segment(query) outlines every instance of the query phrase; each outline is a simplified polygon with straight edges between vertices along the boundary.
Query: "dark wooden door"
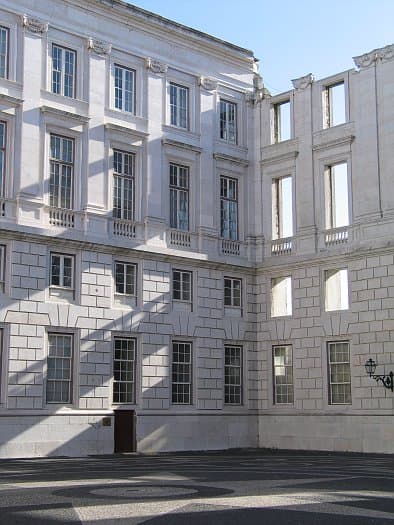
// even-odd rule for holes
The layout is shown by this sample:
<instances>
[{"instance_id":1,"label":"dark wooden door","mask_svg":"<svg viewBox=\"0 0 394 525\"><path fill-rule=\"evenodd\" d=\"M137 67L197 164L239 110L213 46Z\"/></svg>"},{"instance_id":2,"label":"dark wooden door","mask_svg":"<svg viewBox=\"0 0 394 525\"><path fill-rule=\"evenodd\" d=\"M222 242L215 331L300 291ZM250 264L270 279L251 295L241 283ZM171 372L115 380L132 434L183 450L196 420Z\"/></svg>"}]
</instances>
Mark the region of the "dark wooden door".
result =
<instances>
[{"instance_id":1,"label":"dark wooden door","mask_svg":"<svg viewBox=\"0 0 394 525\"><path fill-rule=\"evenodd\" d=\"M136 428L135 422L136 420L135 411L131 410L115 410L115 425L114 429L115 453L130 452L136 452Z\"/></svg>"}]
</instances>

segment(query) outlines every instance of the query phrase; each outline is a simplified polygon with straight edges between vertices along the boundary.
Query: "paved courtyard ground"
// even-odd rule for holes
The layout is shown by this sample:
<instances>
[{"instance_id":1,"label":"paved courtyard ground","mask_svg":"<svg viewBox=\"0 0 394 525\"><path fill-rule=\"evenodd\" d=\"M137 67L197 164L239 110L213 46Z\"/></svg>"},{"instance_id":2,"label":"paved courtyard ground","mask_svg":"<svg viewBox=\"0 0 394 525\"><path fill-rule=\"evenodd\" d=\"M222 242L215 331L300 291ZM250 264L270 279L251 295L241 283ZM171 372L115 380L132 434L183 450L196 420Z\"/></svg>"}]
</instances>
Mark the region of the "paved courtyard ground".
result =
<instances>
[{"instance_id":1,"label":"paved courtyard ground","mask_svg":"<svg viewBox=\"0 0 394 525\"><path fill-rule=\"evenodd\" d=\"M0 460L0 525L90 524L95 525L198 525L244 525L394 525L394 456L285 452L250 451L159 455L149 457L129 455L94 457L79 459Z\"/></svg>"}]
</instances>

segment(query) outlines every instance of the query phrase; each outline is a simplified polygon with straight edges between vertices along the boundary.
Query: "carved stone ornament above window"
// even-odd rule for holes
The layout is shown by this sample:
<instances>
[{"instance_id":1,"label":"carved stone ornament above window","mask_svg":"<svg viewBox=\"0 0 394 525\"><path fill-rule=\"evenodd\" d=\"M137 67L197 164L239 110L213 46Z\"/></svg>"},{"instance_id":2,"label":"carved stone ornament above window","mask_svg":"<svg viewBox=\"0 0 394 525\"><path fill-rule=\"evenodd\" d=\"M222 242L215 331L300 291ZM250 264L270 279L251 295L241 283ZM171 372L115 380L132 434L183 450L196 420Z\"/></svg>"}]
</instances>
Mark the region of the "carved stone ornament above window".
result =
<instances>
[{"instance_id":1,"label":"carved stone ornament above window","mask_svg":"<svg viewBox=\"0 0 394 525\"><path fill-rule=\"evenodd\" d=\"M145 61L147 69L148 69L154 73L158 74L162 74L166 73L168 69L168 65L163 63L158 60L153 59L148 57Z\"/></svg>"},{"instance_id":2,"label":"carved stone ornament above window","mask_svg":"<svg viewBox=\"0 0 394 525\"><path fill-rule=\"evenodd\" d=\"M48 30L48 23L36 18L28 16L26 14L22 16L22 23L24 28L35 34L40 35L45 34Z\"/></svg>"},{"instance_id":3,"label":"carved stone ornament above window","mask_svg":"<svg viewBox=\"0 0 394 525\"><path fill-rule=\"evenodd\" d=\"M373 64L377 58L377 49L359 56L353 57L353 61L354 61L356 67L360 69L369 67L369 66Z\"/></svg>"},{"instance_id":4,"label":"carved stone ornament above window","mask_svg":"<svg viewBox=\"0 0 394 525\"><path fill-rule=\"evenodd\" d=\"M112 45L110 43L103 41L97 40L92 38L88 38L87 45L88 49L96 54L100 56L105 56L110 54L112 49Z\"/></svg>"},{"instance_id":5,"label":"carved stone ornament above window","mask_svg":"<svg viewBox=\"0 0 394 525\"><path fill-rule=\"evenodd\" d=\"M210 78L202 76L200 76L199 79L199 85L208 91L213 91L217 89L217 87L218 83L214 80Z\"/></svg>"},{"instance_id":6,"label":"carved stone ornament above window","mask_svg":"<svg viewBox=\"0 0 394 525\"><path fill-rule=\"evenodd\" d=\"M312 73L309 74L292 80L293 87L300 90L306 88L313 83L314 79L314 77Z\"/></svg>"}]
</instances>

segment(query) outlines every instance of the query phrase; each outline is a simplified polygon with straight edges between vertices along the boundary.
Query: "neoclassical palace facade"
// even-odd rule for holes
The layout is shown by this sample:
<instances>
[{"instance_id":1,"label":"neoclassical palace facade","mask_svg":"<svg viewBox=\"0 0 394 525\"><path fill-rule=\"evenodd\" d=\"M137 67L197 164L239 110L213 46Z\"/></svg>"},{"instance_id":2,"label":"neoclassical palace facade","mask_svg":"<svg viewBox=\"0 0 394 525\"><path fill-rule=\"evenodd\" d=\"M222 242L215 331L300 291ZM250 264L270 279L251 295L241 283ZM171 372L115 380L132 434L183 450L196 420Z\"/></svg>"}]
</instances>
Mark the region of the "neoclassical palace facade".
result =
<instances>
[{"instance_id":1,"label":"neoclassical palace facade","mask_svg":"<svg viewBox=\"0 0 394 525\"><path fill-rule=\"evenodd\" d=\"M247 447L378 452L394 453L394 395L389 383L394 364L394 46L388 46L354 58L356 68L318 81L309 75L293 80L293 90L272 97L265 88L252 52L117 0L0 0L0 457L71 456L133 451L146 452ZM372 373L387 376L378 381L366 373L365 362L371 358L377 364Z\"/></svg>"}]
</instances>

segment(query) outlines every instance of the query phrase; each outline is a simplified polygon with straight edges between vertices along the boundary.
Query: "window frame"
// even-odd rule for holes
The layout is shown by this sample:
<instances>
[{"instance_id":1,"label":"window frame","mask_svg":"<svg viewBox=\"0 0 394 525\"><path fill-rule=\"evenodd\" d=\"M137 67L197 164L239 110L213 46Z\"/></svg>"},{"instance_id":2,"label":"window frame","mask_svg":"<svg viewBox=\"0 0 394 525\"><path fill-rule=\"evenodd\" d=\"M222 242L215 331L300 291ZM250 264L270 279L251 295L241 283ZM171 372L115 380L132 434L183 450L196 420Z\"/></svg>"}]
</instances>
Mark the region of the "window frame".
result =
<instances>
[{"instance_id":1,"label":"window frame","mask_svg":"<svg viewBox=\"0 0 394 525\"><path fill-rule=\"evenodd\" d=\"M189 86L171 80L168 85L169 95L169 125L176 128L187 131L191 130L190 129L190 90ZM184 91L186 101L185 108L182 107L179 102L181 91ZM185 125L182 125L183 119L181 113L183 110L185 113ZM175 99L175 103L172 103L173 97L173 89L174 87ZM173 116L175 117L173 120Z\"/></svg>"},{"instance_id":2,"label":"window frame","mask_svg":"<svg viewBox=\"0 0 394 525\"><path fill-rule=\"evenodd\" d=\"M136 212L136 153L115 147L112 147L112 218L115 220L122 220L130 222L135 222ZM116 189L115 182L117 176L120 180L121 184L120 192L121 194L121 207L115 207L115 195ZM130 208L125 208L125 181L130 181L132 198L130 202ZM123 173L115 171L115 158L116 154L120 154L122 159L121 161ZM125 160L126 156L131 158L131 174L124 172ZM115 210L120 210L120 216L117 216ZM125 217L125 215L129 215L129 217Z\"/></svg>"},{"instance_id":3,"label":"window frame","mask_svg":"<svg viewBox=\"0 0 394 525\"><path fill-rule=\"evenodd\" d=\"M326 344L327 366L328 401L329 406L348 406L352 405L352 382L351 365L351 361L350 340L341 340L327 341ZM331 382L331 365L347 365L348 367L349 381L339 382ZM331 360L330 345L336 345L339 344L347 344L348 361L338 361L332 362ZM333 401L333 385L349 385L349 392L344 392L344 396L349 395L350 401L339 402L337 401Z\"/></svg>"},{"instance_id":4,"label":"window frame","mask_svg":"<svg viewBox=\"0 0 394 525\"><path fill-rule=\"evenodd\" d=\"M122 112L126 114L135 116L136 112L137 94L136 95L137 72L135 68L129 67L124 65L119 62L121 61L116 61L112 63L112 79L111 94L112 92L111 101L111 107L116 111ZM125 109L126 103L126 93L124 88L122 87L121 107L116 107L116 88L116 70L118 69L122 71L122 86L124 85L125 81L125 76L126 72L131 73L132 78L132 82L131 99L132 109L130 110Z\"/></svg>"},{"instance_id":5,"label":"window frame","mask_svg":"<svg viewBox=\"0 0 394 525\"><path fill-rule=\"evenodd\" d=\"M114 295L120 297L126 297L137 298L137 264L131 262L120 260L114 260ZM125 278L125 272L126 267L133 268L133 283L132 281L133 293L127 293L126 291L122 292L118 292L117 289L116 274L117 276L116 265L123 265L124 269L123 273ZM127 286L126 279L125 279L123 284L123 288L126 289Z\"/></svg>"},{"instance_id":6,"label":"window frame","mask_svg":"<svg viewBox=\"0 0 394 525\"><path fill-rule=\"evenodd\" d=\"M334 230L338 228L345 228L350 226L351 222L350 195L351 187L349 183L349 162L345 159L325 164L324 169L324 175L323 194L324 200L325 226L325 230ZM341 166L346 165L347 212L347 224L339 226L336 223L335 212L336 214L335 189L334 170L336 166Z\"/></svg>"},{"instance_id":7,"label":"window frame","mask_svg":"<svg viewBox=\"0 0 394 525\"><path fill-rule=\"evenodd\" d=\"M282 276L271 277L270 284L270 303L271 301L270 316L272 318L278 318L289 317L293 315L293 279L291 275L286 275ZM290 281L289 289L286 292L286 313L278 314L279 313L274 314L274 310L277 312L278 308L273 309L275 305L274 294L274 287L281 282L289 279Z\"/></svg>"},{"instance_id":8,"label":"window frame","mask_svg":"<svg viewBox=\"0 0 394 525\"><path fill-rule=\"evenodd\" d=\"M347 89L345 80L343 77L332 82L325 84L322 89L323 122L323 128L327 129L342 125L348 122L347 109L346 93ZM332 94L332 90L337 87L343 85L343 92L344 120L336 124L333 123L333 114L334 106Z\"/></svg>"},{"instance_id":9,"label":"window frame","mask_svg":"<svg viewBox=\"0 0 394 525\"><path fill-rule=\"evenodd\" d=\"M272 346L272 364L273 386L273 404L278 406L287 405L294 405L295 398L294 379L294 371L293 348L292 344L278 344ZM290 351L290 357L291 361L290 364L277 365L275 361L276 361L276 351L283 348ZM287 379L288 378L287 369L291 369L291 376L292 382L277 384L277 377L283 376ZM286 401L279 401L278 386L286 386L286 396L282 396L288 400ZM285 369L285 374L276 374L276 369L280 367ZM290 394L291 392L290 401L289 398L289 387L291 387Z\"/></svg>"},{"instance_id":10,"label":"window frame","mask_svg":"<svg viewBox=\"0 0 394 525\"><path fill-rule=\"evenodd\" d=\"M219 224L220 228L220 238L227 240L240 241L240 230L239 219L240 221L239 205L240 201L239 180L237 177L229 176L224 174L220 174L219 179L219 191L220 205L219 214L220 220ZM236 203L236 228L235 235L233 238L234 233L230 233L235 230L230 230L230 225L231 223L230 218L227 219L228 224L228 228L224 228L223 215L224 217L224 204L229 202L228 206L230 207L230 203ZM235 189L236 197L231 198L223 194L223 181L226 181L227 190L226 191L227 195L229 192L229 186L230 182L235 183ZM224 233L228 230L229 232L229 236L225 236ZM229 209L227 210L228 218L230 215Z\"/></svg>"},{"instance_id":11,"label":"window frame","mask_svg":"<svg viewBox=\"0 0 394 525\"><path fill-rule=\"evenodd\" d=\"M350 307L350 298L349 273L349 269L346 267L339 268L327 268L323 269L323 293L322 295L324 299L324 312L326 313L348 311ZM329 297L328 283L328 279L342 271L346 271L346 293L342 297L342 292L340 289L340 300L341 306L343 303L343 299L345 299L345 306L338 308L332 308L328 306L335 301L328 301Z\"/></svg>"},{"instance_id":12,"label":"window frame","mask_svg":"<svg viewBox=\"0 0 394 525\"><path fill-rule=\"evenodd\" d=\"M288 140L292 140L293 136L292 115L292 101L291 97L287 97L272 103L272 107L271 142L273 144L277 144L288 141ZM282 138L282 132L283 126L281 112L280 110L282 106L289 104L289 107L289 138Z\"/></svg>"},{"instance_id":13,"label":"window frame","mask_svg":"<svg viewBox=\"0 0 394 525\"><path fill-rule=\"evenodd\" d=\"M50 57L50 92L57 95L71 99L77 99L77 52L76 50L62 44L59 44L54 41L50 42L50 48L51 52ZM72 53L74 57L73 69L72 84L72 95L65 94L65 59L64 57L66 52ZM58 92L54 90L54 48L59 48L62 52L62 68L58 71L60 71L60 91Z\"/></svg>"},{"instance_id":14,"label":"window frame","mask_svg":"<svg viewBox=\"0 0 394 525\"><path fill-rule=\"evenodd\" d=\"M49 255L50 255L49 269L49 287L53 289L58 289L73 292L75 295L75 255L72 255L55 251L51 251ZM53 274L52 271L52 257L60 257L59 279L63 284L56 285L52 283ZM71 260L71 286L64 286L64 261L66 258Z\"/></svg>"},{"instance_id":15,"label":"window frame","mask_svg":"<svg viewBox=\"0 0 394 525\"><path fill-rule=\"evenodd\" d=\"M193 301L193 271L176 268L172 269L172 301L178 303L186 303L192 305ZM174 284L177 279L175 279L175 273L179 273L180 277L179 281L180 285L179 291L180 295L180 298L175 298L174 293L175 295L175 288ZM184 277L186 274L189 278L189 288L188 292L189 298L184 298L184 286L185 288Z\"/></svg>"},{"instance_id":16,"label":"window frame","mask_svg":"<svg viewBox=\"0 0 394 525\"><path fill-rule=\"evenodd\" d=\"M272 240L279 240L294 237L294 208L293 201L294 203L293 188L293 175L291 174L281 176L272 178L271 187L272 202L271 211L271 234ZM291 222L291 235L283 235L284 212L283 214L284 207L283 202L284 202L282 184L284 179L290 179L291 193L290 200Z\"/></svg>"},{"instance_id":17,"label":"window frame","mask_svg":"<svg viewBox=\"0 0 394 525\"><path fill-rule=\"evenodd\" d=\"M4 75L1 75L1 69L0 72L0 78L5 79L9 79L10 77L10 27L2 25L0 25L0 35L2 31L4 31L6 36L5 50L5 54L4 55L0 54L0 57L4 56ZM0 50L1 52L1 48L0 46Z\"/></svg>"},{"instance_id":18,"label":"window frame","mask_svg":"<svg viewBox=\"0 0 394 525\"><path fill-rule=\"evenodd\" d=\"M242 406L244 403L244 385L243 376L244 372L243 368L243 355L244 353L242 345L226 343L224 346L224 397L223 402L225 406ZM231 349L232 350L239 350L239 365L230 364L226 364L226 351ZM238 384L234 384L226 382L226 378L231 376L231 374L226 374L226 369L237 369L239 372L238 377L239 381ZM229 388L231 387L238 388L238 393L230 393L226 392L226 387ZM227 395L230 397L235 396L239 396L239 401L232 401L226 400Z\"/></svg>"},{"instance_id":19,"label":"window frame","mask_svg":"<svg viewBox=\"0 0 394 525\"><path fill-rule=\"evenodd\" d=\"M137 405L137 368L138 348L137 339L128 335L120 334L114 334L112 338L112 376L111 395L111 399L112 405L118 405L122 406L127 405ZM117 340L121 340L131 342L133 342L133 346L132 350L134 354L134 360L129 360L115 359L115 344ZM123 361L132 363L132 373L133 381L127 381L115 380L115 361ZM131 395L131 400L121 401L115 401L115 385L122 383L132 384Z\"/></svg>"},{"instance_id":20,"label":"window frame","mask_svg":"<svg viewBox=\"0 0 394 525\"><path fill-rule=\"evenodd\" d=\"M75 138L50 131L49 134L49 180L48 186L49 206L52 208L67 210L74 210L75 204L74 188L75 184L75 173L76 149ZM64 141L69 141L71 145L72 162L62 159L63 158L52 157L52 138L56 138L60 139L60 157L61 157L64 150ZM64 179L63 168L70 168L71 173L70 178L69 196L62 196L62 188L67 186L62 186L62 180ZM51 182L52 178L52 167L58 166L58 184L56 185ZM70 202L69 207L63 207L58 205L63 203L62 202L63 197L66 201L67 197ZM52 186L56 188L56 192L51 191Z\"/></svg>"},{"instance_id":21,"label":"window frame","mask_svg":"<svg viewBox=\"0 0 394 525\"><path fill-rule=\"evenodd\" d=\"M76 334L67 330L55 329L51 329L47 331L46 342L47 347L46 358L46 364L45 368L46 372L45 385L45 404L50 406L57 405L73 405L76 401L76 378L75 367L77 362L76 349ZM68 391L69 395L69 401L58 400L48 401L48 382L50 381L54 382L59 381L67 381L67 379L48 379L48 370L49 368L48 363L50 358L49 354L50 346L49 340L51 336L60 337L58 336L69 337L71 340L71 355L68 359L70 363L70 377L68 381L69 385ZM62 357L54 357L54 359L67 359Z\"/></svg>"},{"instance_id":22,"label":"window frame","mask_svg":"<svg viewBox=\"0 0 394 525\"><path fill-rule=\"evenodd\" d=\"M190 230L190 167L188 166L173 162L169 162L169 179L170 203L169 201L170 228L180 231L189 232ZM179 216L180 212L180 195L185 193L187 206L186 215L186 228L182 227L182 223ZM180 180L182 176L180 172L181 170L185 170L184 176L185 176L187 182L187 186L180 186ZM176 216L172 207L173 200L172 195L174 192L176 195L177 211ZM172 184L172 179L174 175L172 173L172 168L176 168L176 172L177 184ZM177 219L173 222L173 218Z\"/></svg>"},{"instance_id":23,"label":"window frame","mask_svg":"<svg viewBox=\"0 0 394 525\"><path fill-rule=\"evenodd\" d=\"M224 276L223 281L223 302L225 308L230 308L243 309L243 302L242 297L243 291L242 282L242 278L226 276ZM235 291L234 284L235 282L239 282L239 305L235 304L234 289ZM226 285L226 281L228 281L232 284L227 289L230 289L230 303L226 303Z\"/></svg>"},{"instance_id":24,"label":"window frame","mask_svg":"<svg viewBox=\"0 0 394 525\"><path fill-rule=\"evenodd\" d=\"M189 406L193 404L193 344L190 340L176 339L171 342L171 397L170 397L172 405L183 406ZM174 365L181 365L184 364L188 366L188 370L187 373L189 377L189 381L187 382L174 381ZM184 345L189 347L189 361L174 361L174 349L175 345ZM186 395L188 395L188 400L183 402L174 400L174 396L179 395L185 395L185 393L174 392L174 385L188 385L188 391L186 391Z\"/></svg>"},{"instance_id":25,"label":"window frame","mask_svg":"<svg viewBox=\"0 0 394 525\"><path fill-rule=\"evenodd\" d=\"M238 102L229 99L221 96L219 99L219 139L231 145L238 145L239 141L238 132L239 134L238 125L238 115L239 111ZM233 111L233 119L231 119L231 110ZM230 129L232 124L233 130Z\"/></svg>"}]
</instances>

